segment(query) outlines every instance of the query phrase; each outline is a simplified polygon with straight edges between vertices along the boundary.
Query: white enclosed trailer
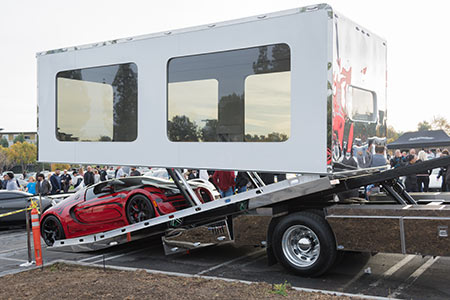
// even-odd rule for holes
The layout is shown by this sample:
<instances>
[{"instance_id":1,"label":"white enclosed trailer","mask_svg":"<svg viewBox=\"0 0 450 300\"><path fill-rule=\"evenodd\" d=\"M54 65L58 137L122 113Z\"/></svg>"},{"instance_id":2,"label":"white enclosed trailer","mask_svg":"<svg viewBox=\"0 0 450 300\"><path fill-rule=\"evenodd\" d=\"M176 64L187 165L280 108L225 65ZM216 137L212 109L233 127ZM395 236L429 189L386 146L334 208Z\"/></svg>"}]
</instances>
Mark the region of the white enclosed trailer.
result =
<instances>
[{"instance_id":1,"label":"white enclosed trailer","mask_svg":"<svg viewBox=\"0 0 450 300\"><path fill-rule=\"evenodd\" d=\"M371 137L385 137L386 101L386 45L383 39L337 14L328 5L318 5L239 20L156 34L38 53L39 147L39 161L188 168L266 171L325 174L335 162L340 162L347 153L351 153L355 139L363 147Z\"/></svg>"},{"instance_id":2,"label":"white enclosed trailer","mask_svg":"<svg viewBox=\"0 0 450 300\"><path fill-rule=\"evenodd\" d=\"M110 231L78 238L56 241L54 248L75 247L86 250L116 244L129 239L129 234L154 233L167 230L164 242L168 252L229 240L266 245L271 259L302 275L320 275L332 266L338 250L375 251L448 255L447 229L450 222L446 205L438 209L418 205L393 178L449 163L447 158L417 167L381 172L377 169L365 169L373 144L384 145L386 130L386 42L371 32L347 19L325 4L308 7L232 21L138 37L38 53L39 161L83 164L140 165L168 168L179 189L191 204L189 208ZM247 192L202 204L178 172L172 168L257 171L300 174L292 179L265 186L254 173L250 173L256 188ZM369 184L380 184L396 205L378 207L359 199L350 200L342 193ZM415 219L426 220L424 235L418 242L408 236L417 230ZM210 239L196 240L204 232L211 234ZM336 172L346 167L354 170L348 172ZM367 230L372 227L368 240Z\"/></svg>"}]
</instances>

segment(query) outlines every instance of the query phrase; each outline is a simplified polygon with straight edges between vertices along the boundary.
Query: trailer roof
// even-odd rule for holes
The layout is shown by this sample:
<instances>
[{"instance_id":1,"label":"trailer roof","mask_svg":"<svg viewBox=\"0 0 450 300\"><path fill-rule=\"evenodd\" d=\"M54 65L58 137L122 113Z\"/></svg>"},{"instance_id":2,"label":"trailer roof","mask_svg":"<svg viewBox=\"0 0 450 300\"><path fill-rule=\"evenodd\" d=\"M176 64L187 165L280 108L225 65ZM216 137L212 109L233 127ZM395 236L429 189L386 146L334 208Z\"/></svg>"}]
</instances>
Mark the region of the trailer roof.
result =
<instances>
[{"instance_id":1,"label":"trailer roof","mask_svg":"<svg viewBox=\"0 0 450 300\"><path fill-rule=\"evenodd\" d=\"M262 14L249 17L226 21L184 28L183 29L169 30L161 32L142 35L131 37L121 38L94 43L68 47L38 52L36 53L36 57L53 54L87 49L128 42L146 39L162 37L189 32L207 30L214 28L223 27L238 24L258 21L264 19L275 18L288 15L310 12L320 10L330 10L330 17L333 13L332 7L325 3L321 4L313 5L291 9L270 13Z\"/></svg>"}]
</instances>

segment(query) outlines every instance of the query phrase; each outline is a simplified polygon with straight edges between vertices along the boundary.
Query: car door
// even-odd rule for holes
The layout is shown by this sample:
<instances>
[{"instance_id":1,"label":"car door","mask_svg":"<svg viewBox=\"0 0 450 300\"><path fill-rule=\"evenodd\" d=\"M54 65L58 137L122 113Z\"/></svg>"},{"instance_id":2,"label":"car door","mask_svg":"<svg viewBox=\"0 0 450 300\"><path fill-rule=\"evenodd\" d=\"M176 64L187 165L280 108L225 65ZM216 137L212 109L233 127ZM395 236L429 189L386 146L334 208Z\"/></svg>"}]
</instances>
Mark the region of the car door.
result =
<instances>
[{"instance_id":1,"label":"car door","mask_svg":"<svg viewBox=\"0 0 450 300\"><path fill-rule=\"evenodd\" d=\"M77 218L81 221L87 224L99 224L110 223L121 219L122 215L122 210L120 209L120 205L121 196L115 193L113 185L109 182L105 182L86 189L85 200L77 205L74 211Z\"/></svg>"}]
</instances>

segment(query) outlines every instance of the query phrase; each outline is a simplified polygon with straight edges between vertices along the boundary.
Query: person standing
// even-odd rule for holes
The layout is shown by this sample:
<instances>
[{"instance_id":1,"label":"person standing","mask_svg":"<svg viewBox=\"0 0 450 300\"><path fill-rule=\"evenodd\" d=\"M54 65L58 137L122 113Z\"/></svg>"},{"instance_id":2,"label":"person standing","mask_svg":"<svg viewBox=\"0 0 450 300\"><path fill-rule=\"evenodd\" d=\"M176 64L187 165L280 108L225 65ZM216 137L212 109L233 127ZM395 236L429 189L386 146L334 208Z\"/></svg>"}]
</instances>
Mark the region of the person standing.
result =
<instances>
[{"instance_id":1,"label":"person standing","mask_svg":"<svg viewBox=\"0 0 450 300\"><path fill-rule=\"evenodd\" d=\"M6 189L6 185L7 185L9 179L8 175L4 174L6 175L3 175L3 179L1 189Z\"/></svg>"},{"instance_id":2,"label":"person standing","mask_svg":"<svg viewBox=\"0 0 450 300\"><path fill-rule=\"evenodd\" d=\"M221 197L227 197L233 195L233 192L235 184L235 178L234 171L216 171L213 176L213 180L215 185L218 187Z\"/></svg>"},{"instance_id":3,"label":"person standing","mask_svg":"<svg viewBox=\"0 0 450 300\"><path fill-rule=\"evenodd\" d=\"M237 193L247 192L247 184L249 183L249 179L247 173L245 172L238 172L237 176L236 177L236 185Z\"/></svg>"},{"instance_id":4,"label":"person standing","mask_svg":"<svg viewBox=\"0 0 450 300\"><path fill-rule=\"evenodd\" d=\"M56 169L54 174L50 176L50 182L52 186L51 193L52 195L60 193L62 188L61 185L60 169Z\"/></svg>"},{"instance_id":5,"label":"person standing","mask_svg":"<svg viewBox=\"0 0 450 300\"><path fill-rule=\"evenodd\" d=\"M51 184L46 180L44 175L41 173L37 175L36 190L36 194L41 195L47 195L50 193L51 189Z\"/></svg>"},{"instance_id":6,"label":"person standing","mask_svg":"<svg viewBox=\"0 0 450 300\"><path fill-rule=\"evenodd\" d=\"M136 167L131 167L130 177L131 176L141 176L141 174L137 169L136 171Z\"/></svg>"},{"instance_id":7,"label":"person standing","mask_svg":"<svg viewBox=\"0 0 450 300\"><path fill-rule=\"evenodd\" d=\"M397 168L405 165L405 160L401 153L402 152L398 149L394 151L396 152L395 153L393 158L391 158L390 163L391 167L393 168Z\"/></svg>"},{"instance_id":8,"label":"person standing","mask_svg":"<svg viewBox=\"0 0 450 300\"><path fill-rule=\"evenodd\" d=\"M384 146L379 146L378 144L375 148L375 154L372 158L370 167L375 167L386 166L388 162L384 154L385 149Z\"/></svg>"},{"instance_id":9,"label":"person standing","mask_svg":"<svg viewBox=\"0 0 450 300\"><path fill-rule=\"evenodd\" d=\"M418 191L421 192L428 192L429 184L430 180L429 178L431 169L430 171L425 171L418 174L417 175L417 179ZM418 158L417 163L420 163L425 161L428 159L427 154L424 150L420 150L418 154Z\"/></svg>"},{"instance_id":10,"label":"person standing","mask_svg":"<svg viewBox=\"0 0 450 300\"><path fill-rule=\"evenodd\" d=\"M406 176L405 183L406 191L409 192L417 192L418 190L417 180L417 176L416 174L413 174ZM413 165L415 164L417 160L417 156L413 155L415 156L411 157L408 163L408 165Z\"/></svg>"},{"instance_id":11,"label":"person standing","mask_svg":"<svg viewBox=\"0 0 450 300\"><path fill-rule=\"evenodd\" d=\"M6 175L6 190L19 190L19 188L16 182L16 180L14 180L14 174L12 172L8 172Z\"/></svg>"},{"instance_id":12,"label":"person standing","mask_svg":"<svg viewBox=\"0 0 450 300\"><path fill-rule=\"evenodd\" d=\"M95 182L94 173L92 171L92 167L88 165L87 170L83 177L84 182L85 186L89 186L94 184Z\"/></svg>"},{"instance_id":13,"label":"person standing","mask_svg":"<svg viewBox=\"0 0 450 300\"><path fill-rule=\"evenodd\" d=\"M100 183L100 175L98 169L94 169L94 184L98 183L99 181Z\"/></svg>"},{"instance_id":14,"label":"person standing","mask_svg":"<svg viewBox=\"0 0 450 300\"><path fill-rule=\"evenodd\" d=\"M442 192L446 192L450 191L450 164L449 166L443 167L440 169L438 177L442 176L442 180L441 189ZM449 151L446 149L445 149L441 152L440 157L446 156L449 156Z\"/></svg>"},{"instance_id":15,"label":"person standing","mask_svg":"<svg viewBox=\"0 0 450 300\"><path fill-rule=\"evenodd\" d=\"M25 191L31 194L35 195L36 193L36 181L34 177L32 176L31 176L28 181L28 183L26 187L26 189Z\"/></svg>"},{"instance_id":16,"label":"person standing","mask_svg":"<svg viewBox=\"0 0 450 300\"><path fill-rule=\"evenodd\" d=\"M117 166L115 173L115 178L121 178L126 176L126 175L121 166Z\"/></svg>"},{"instance_id":17,"label":"person standing","mask_svg":"<svg viewBox=\"0 0 450 300\"><path fill-rule=\"evenodd\" d=\"M66 168L61 176L61 182L62 188L65 194L66 193L67 193L69 189L71 182L71 177L69 173L68 175Z\"/></svg>"},{"instance_id":18,"label":"person standing","mask_svg":"<svg viewBox=\"0 0 450 300\"><path fill-rule=\"evenodd\" d=\"M107 171L108 167L106 166L104 166L102 170L100 172L100 181L106 181L107 179Z\"/></svg>"}]
</instances>

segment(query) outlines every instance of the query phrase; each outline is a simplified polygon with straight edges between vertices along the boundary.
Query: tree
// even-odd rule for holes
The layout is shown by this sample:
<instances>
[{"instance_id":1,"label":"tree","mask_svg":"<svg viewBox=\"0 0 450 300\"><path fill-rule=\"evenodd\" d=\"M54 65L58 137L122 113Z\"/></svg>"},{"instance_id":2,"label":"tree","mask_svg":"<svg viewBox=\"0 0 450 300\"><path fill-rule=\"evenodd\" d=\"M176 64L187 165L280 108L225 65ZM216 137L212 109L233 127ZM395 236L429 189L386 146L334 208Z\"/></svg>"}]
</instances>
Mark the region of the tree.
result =
<instances>
[{"instance_id":1,"label":"tree","mask_svg":"<svg viewBox=\"0 0 450 300\"><path fill-rule=\"evenodd\" d=\"M126 141L135 140L137 133L137 124L136 120L137 114L137 70L135 64L121 64L113 81L112 85L115 87L114 92L114 126L113 141Z\"/></svg>"},{"instance_id":2,"label":"tree","mask_svg":"<svg viewBox=\"0 0 450 300\"><path fill-rule=\"evenodd\" d=\"M9 169L13 164L10 158L9 153L10 152L9 148L4 147L0 146L0 171L4 171Z\"/></svg>"},{"instance_id":3,"label":"tree","mask_svg":"<svg viewBox=\"0 0 450 300\"><path fill-rule=\"evenodd\" d=\"M208 142L213 141L218 141L217 129L218 121L217 119L206 119L208 120L203 120L206 122L204 127L203 128L202 127L200 132L202 141Z\"/></svg>"},{"instance_id":4,"label":"tree","mask_svg":"<svg viewBox=\"0 0 450 300\"><path fill-rule=\"evenodd\" d=\"M32 164L36 162L37 156L37 149L36 145L25 142L18 142L14 144L9 148L9 150L8 157L14 162L22 167L22 171L25 171L28 164Z\"/></svg>"},{"instance_id":5,"label":"tree","mask_svg":"<svg viewBox=\"0 0 450 300\"><path fill-rule=\"evenodd\" d=\"M70 168L70 164L54 163L55 164L51 164L51 171L55 171L56 169L63 170L69 170Z\"/></svg>"},{"instance_id":6,"label":"tree","mask_svg":"<svg viewBox=\"0 0 450 300\"><path fill-rule=\"evenodd\" d=\"M25 142L25 139L23 134L22 133L18 135L14 138L13 142L14 144L18 142L23 142L21 143Z\"/></svg>"},{"instance_id":7,"label":"tree","mask_svg":"<svg viewBox=\"0 0 450 300\"><path fill-rule=\"evenodd\" d=\"M171 141L198 141L199 137L198 128L195 122L190 121L188 117L184 115L179 117L178 115L173 117L171 121L168 121L168 134Z\"/></svg>"},{"instance_id":8,"label":"tree","mask_svg":"<svg viewBox=\"0 0 450 300\"><path fill-rule=\"evenodd\" d=\"M8 148L9 146L8 140L7 139L3 137L3 138L0 139L0 146L5 147L3 148Z\"/></svg>"},{"instance_id":9,"label":"tree","mask_svg":"<svg viewBox=\"0 0 450 300\"><path fill-rule=\"evenodd\" d=\"M417 126L418 127L418 131L428 131L432 129L432 127L430 123L426 121L421 121L423 122L419 122Z\"/></svg>"},{"instance_id":10,"label":"tree","mask_svg":"<svg viewBox=\"0 0 450 300\"><path fill-rule=\"evenodd\" d=\"M450 124L447 119L441 116L434 116L431 123L431 127L435 130L440 130L438 129L444 130L449 136L450 134Z\"/></svg>"},{"instance_id":11,"label":"tree","mask_svg":"<svg viewBox=\"0 0 450 300\"><path fill-rule=\"evenodd\" d=\"M392 127L394 126L388 126L387 129L387 142L388 144L398 139L399 136L403 134L402 132L398 132Z\"/></svg>"}]
</instances>

